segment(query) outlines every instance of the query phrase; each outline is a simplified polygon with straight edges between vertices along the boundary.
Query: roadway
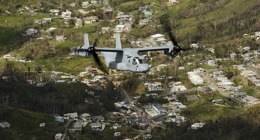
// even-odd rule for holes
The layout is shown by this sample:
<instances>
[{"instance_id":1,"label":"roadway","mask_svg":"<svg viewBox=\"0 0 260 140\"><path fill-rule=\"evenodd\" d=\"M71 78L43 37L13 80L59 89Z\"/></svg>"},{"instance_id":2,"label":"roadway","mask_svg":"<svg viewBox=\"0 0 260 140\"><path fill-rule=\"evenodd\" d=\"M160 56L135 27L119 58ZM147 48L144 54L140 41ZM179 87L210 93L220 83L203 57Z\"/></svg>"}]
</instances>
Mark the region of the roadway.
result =
<instances>
[{"instance_id":1,"label":"roadway","mask_svg":"<svg viewBox=\"0 0 260 140\"><path fill-rule=\"evenodd\" d=\"M209 76L209 72L207 70L206 72L202 72L201 77L202 75L202 78L206 81L208 81L209 85L209 87L213 87L215 89L223 96L230 99L239 104L243 104L243 101L241 101L236 98L230 96L230 94L223 89L218 87L214 79Z\"/></svg>"}]
</instances>

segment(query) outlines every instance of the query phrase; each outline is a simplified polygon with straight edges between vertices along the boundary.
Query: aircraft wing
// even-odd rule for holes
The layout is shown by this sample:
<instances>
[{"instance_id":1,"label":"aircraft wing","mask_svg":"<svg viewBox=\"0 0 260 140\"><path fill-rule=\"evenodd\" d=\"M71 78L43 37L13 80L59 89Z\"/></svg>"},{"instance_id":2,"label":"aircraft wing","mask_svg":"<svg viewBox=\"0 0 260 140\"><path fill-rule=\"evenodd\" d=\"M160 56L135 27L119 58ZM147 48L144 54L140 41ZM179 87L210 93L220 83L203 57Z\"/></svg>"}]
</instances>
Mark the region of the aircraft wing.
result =
<instances>
[{"instance_id":1,"label":"aircraft wing","mask_svg":"<svg viewBox=\"0 0 260 140\"><path fill-rule=\"evenodd\" d=\"M119 48L95 48L95 51L100 52L123 52L123 49Z\"/></svg>"}]
</instances>

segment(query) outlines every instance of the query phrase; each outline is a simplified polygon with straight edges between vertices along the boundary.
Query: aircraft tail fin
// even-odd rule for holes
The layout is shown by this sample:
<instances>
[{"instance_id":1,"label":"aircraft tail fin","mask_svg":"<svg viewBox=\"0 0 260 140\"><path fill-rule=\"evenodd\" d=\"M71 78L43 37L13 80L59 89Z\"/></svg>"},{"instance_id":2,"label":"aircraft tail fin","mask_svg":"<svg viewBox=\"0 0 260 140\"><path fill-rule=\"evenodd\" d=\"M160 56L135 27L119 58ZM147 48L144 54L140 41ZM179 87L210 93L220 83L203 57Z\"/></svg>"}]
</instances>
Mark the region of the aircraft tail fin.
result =
<instances>
[{"instance_id":1,"label":"aircraft tail fin","mask_svg":"<svg viewBox=\"0 0 260 140\"><path fill-rule=\"evenodd\" d=\"M116 35L116 47L117 49L121 49L122 48L121 44L120 35L118 32Z\"/></svg>"},{"instance_id":2,"label":"aircraft tail fin","mask_svg":"<svg viewBox=\"0 0 260 140\"><path fill-rule=\"evenodd\" d=\"M82 47L87 48L91 47L90 46L89 43L89 39L88 34L84 34L84 46Z\"/></svg>"}]
</instances>

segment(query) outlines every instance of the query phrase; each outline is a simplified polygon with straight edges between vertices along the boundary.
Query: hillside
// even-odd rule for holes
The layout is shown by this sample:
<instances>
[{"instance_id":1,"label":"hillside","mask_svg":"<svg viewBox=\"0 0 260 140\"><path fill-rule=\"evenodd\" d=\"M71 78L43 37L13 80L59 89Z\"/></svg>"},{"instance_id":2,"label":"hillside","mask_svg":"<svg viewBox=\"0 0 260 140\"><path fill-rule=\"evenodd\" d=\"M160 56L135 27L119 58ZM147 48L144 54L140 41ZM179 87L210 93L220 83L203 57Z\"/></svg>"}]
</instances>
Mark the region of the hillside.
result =
<instances>
[{"instance_id":1,"label":"hillside","mask_svg":"<svg viewBox=\"0 0 260 140\"><path fill-rule=\"evenodd\" d=\"M50 139L54 139L55 134L59 133L63 133L64 129L62 125L54 122L54 117L51 116L46 114L33 112L26 110L9 107L3 106L1 104L0 109L0 114L1 122L6 121L10 123L10 128L6 129L0 128L0 133L1 139L13 139L28 140L29 138L34 139L41 140ZM39 123L45 123L45 127L41 128L39 125L41 124Z\"/></svg>"},{"instance_id":2,"label":"hillside","mask_svg":"<svg viewBox=\"0 0 260 140\"><path fill-rule=\"evenodd\" d=\"M240 65L248 62L243 55L249 53L249 59L260 47L260 41L254 34L260 30L260 0L177 0L178 3L171 4L166 0L109 0L109 6L99 5L93 5L83 8L81 4L84 0L1 0L0 5L0 98L0 121L7 121L11 123L11 129L0 129L0 139L53 139L55 134L64 132L64 126L54 122L52 114L62 115L69 112L88 113L94 116L104 116L107 127L101 136L89 126L82 129L82 133L67 136L68 138L81 139L97 139L114 138L117 131L111 129L114 123L122 124L122 128L117 130L122 133L122 137L126 138L130 137L128 133L132 133L131 137L142 137L145 132L151 133L155 139L258 139L260 127L259 116L259 104L251 107L249 101L242 101L242 105L232 100L234 95L244 91L248 94L259 99L260 95L259 88L232 65ZM193 49L182 53L178 56L170 57L154 51L149 58L150 71L142 74L129 72L114 72L110 75L106 75L94 68L86 69L92 66L97 66L92 57L88 58L76 56L75 48L84 43L83 35L88 32L90 44L97 42L97 47L115 47L115 27L121 22L118 17L119 10L132 17L130 30L120 33L123 47L140 47L137 42L143 42L153 46L161 44L154 40L150 41L150 35L159 33L165 35L167 41L169 40L168 31L160 19L165 16L170 25L178 43L182 46L187 47L194 43L198 43L198 49ZM181 110L179 106L171 107L167 112L174 111L175 115L171 116L170 123L163 121L156 125L153 116L145 111L146 107L156 103L164 105L169 102L179 102L186 106ZM221 88L229 94L229 91L218 85L219 81L212 78L215 71L223 72L223 77L235 84L231 85L240 90L235 93L224 96L216 87ZM202 84L194 85L186 73L197 68L204 68L200 74L208 77ZM178 82L185 87L187 94L193 94L197 98L189 102L185 94L176 94L180 89L171 91L175 85L171 82ZM205 128L190 131L190 125L196 122L206 122ZM151 15L147 16L138 8L144 6L150 7ZM116 102L128 102L125 109L115 108ZM113 10L112 15L106 15L103 11L110 6ZM167 91L176 96L174 101L168 101ZM201 93L201 87L210 87L211 93ZM150 126L144 130L138 128L142 121ZM212 104L213 99L223 99L224 104ZM149 24L145 25L138 24L141 19L149 19ZM177 122L177 116L186 118L184 122ZM160 98L155 99L147 93L158 94ZM231 51L237 53L237 57L232 59L230 55ZM42 121L46 123L46 127L40 129L39 125ZM97 19L88 23L88 19L94 15ZM252 59L252 63L259 63L259 54L256 59ZM5 54L14 54L13 58L5 58ZM101 32L102 27L108 27L109 31ZM156 90L149 90L149 85L156 86ZM57 14L50 12L50 9L58 10ZM247 46L251 48L247 51L242 50ZM87 13L83 14L78 9L82 9ZM215 61L211 66L208 60ZM169 116L157 111L162 114L162 118ZM63 12L68 16L62 17Z\"/></svg>"},{"instance_id":3,"label":"hillside","mask_svg":"<svg viewBox=\"0 0 260 140\"><path fill-rule=\"evenodd\" d=\"M196 130L191 130L189 125L193 123L192 122L188 122L185 124L181 126L176 126L175 124L169 123L167 126L166 133L164 130L160 130L158 129L153 131L154 135L155 135L154 139L171 139L182 140L191 139L196 140L203 139L212 140L210 139L219 140L227 139L229 140L246 139L250 139L255 140L259 139L259 135L258 133L260 129L259 120L259 106L254 106L256 107L248 107L244 109L235 111L232 116L224 116L220 117L217 121L211 121L206 124L202 129Z\"/></svg>"},{"instance_id":4,"label":"hillside","mask_svg":"<svg viewBox=\"0 0 260 140\"><path fill-rule=\"evenodd\" d=\"M74 56L71 60L66 59L72 48L83 44L83 33L90 33L90 41L92 44L97 35L97 31L101 29L99 28L110 24L104 21L98 23L93 26L89 25L75 29L62 25L60 19L55 19L55 22L41 26L33 23L36 20L48 17L55 17L48 14L49 9L53 8L64 9L69 9L76 11L77 8L71 8L67 3L71 1L45 1L41 3L33 0L28 0L21 2L2 2L1 8L0 19L5 22L0 23L0 50L0 54L4 54L11 51L18 54L18 56L33 59L39 64L50 70L61 70L75 74L84 69L81 68L94 64L87 58L87 62L81 63L85 60ZM235 50L238 46L246 44L254 48L260 47L254 40L241 38L244 33L252 34L256 31L260 30L260 22L259 11L260 3L256 0L251 1L241 0L220 0L216 1L210 0L180 0L178 4L169 5L167 1L153 1L143 0L141 1L111 1L110 5L119 10L133 14L137 20L143 18L138 8L148 3L155 2L154 12L157 13L152 15L153 20L151 25L159 25L159 19L162 14L166 13L169 15L173 31L177 39L181 45L187 46L192 43L199 43L208 46L216 47L217 49L225 47L229 50ZM33 28L46 30L51 27L59 28L56 32L50 35L63 35L67 38L65 42L56 42L52 39L48 41L35 41L21 35L27 28ZM159 33L164 33L162 28L158 26L148 26L140 27L136 24L130 34L136 37L147 37L152 34ZM33 4L37 9L38 14L34 16L19 14L16 11L29 4ZM98 45L105 46L114 47L114 41L108 40L110 34L99 36ZM126 39L126 41L123 40L123 46L129 46L132 39ZM41 31L36 37L45 36L49 35ZM10 13L2 12L7 9ZM100 10L93 14L99 14ZM78 4L82 1L76 1ZM45 7L41 11L41 7Z\"/></svg>"}]
</instances>

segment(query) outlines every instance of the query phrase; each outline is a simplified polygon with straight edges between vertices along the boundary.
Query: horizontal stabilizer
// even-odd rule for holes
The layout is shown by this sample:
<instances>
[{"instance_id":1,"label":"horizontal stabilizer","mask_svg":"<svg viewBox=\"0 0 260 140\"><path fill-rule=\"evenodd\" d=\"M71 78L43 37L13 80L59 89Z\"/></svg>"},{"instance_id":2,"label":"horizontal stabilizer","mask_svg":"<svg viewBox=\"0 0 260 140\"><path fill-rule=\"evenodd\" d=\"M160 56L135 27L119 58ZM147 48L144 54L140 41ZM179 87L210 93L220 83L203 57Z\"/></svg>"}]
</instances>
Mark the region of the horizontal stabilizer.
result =
<instances>
[{"instance_id":1,"label":"horizontal stabilizer","mask_svg":"<svg viewBox=\"0 0 260 140\"><path fill-rule=\"evenodd\" d=\"M84 44L83 48L89 48L90 44L89 46L89 39L88 34L84 34Z\"/></svg>"},{"instance_id":2,"label":"horizontal stabilizer","mask_svg":"<svg viewBox=\"0 0 260 140\"><path fill-rule=\"evenodd\" d=\"M121 49L122 48L121 44L120 35L118 32L116 35L116 47L117 49Z\"/></svg>"}]
</instances>

